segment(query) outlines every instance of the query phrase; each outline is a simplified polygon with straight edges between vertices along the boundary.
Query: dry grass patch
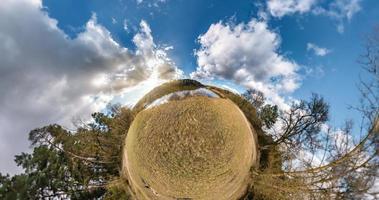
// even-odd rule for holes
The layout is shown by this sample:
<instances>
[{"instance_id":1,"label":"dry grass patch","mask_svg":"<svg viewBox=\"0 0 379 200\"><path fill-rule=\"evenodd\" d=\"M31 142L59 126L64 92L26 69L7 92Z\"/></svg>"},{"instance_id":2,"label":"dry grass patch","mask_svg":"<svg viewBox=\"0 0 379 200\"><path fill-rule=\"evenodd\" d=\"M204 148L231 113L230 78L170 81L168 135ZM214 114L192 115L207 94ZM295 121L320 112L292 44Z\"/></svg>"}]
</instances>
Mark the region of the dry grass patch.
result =
<instances>
[{"instance_id":1,"label":"dry grass patch","mask_svg":"<svg viewBox=\"0 0 379 200\"><path fill-rule=\"evenodd\" d=\"M178 101L174 101L139 112L129 129L124 152L124 165L133 190L138 199L175 199L180 198L203 199L236 199L243 195L249 182L249 170L253 163L253 159L256 155L256 147L254 142L252 130L247 120L239 108L231 101L227 99L203 97L197 96Z\"/></svg>"}]
</instances>

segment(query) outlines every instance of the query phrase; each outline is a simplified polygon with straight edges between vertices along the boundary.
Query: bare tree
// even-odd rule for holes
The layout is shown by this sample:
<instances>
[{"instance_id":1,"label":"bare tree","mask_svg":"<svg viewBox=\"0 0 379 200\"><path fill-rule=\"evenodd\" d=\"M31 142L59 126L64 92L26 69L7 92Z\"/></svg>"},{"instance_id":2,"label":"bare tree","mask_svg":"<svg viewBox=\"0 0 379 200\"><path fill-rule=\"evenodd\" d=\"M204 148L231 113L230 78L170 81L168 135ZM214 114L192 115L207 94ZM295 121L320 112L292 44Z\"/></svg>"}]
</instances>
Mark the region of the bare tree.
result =
<instances>
[{"instance_id":1,"label":"bare tree","mask_svg":"<svg viewBox=\"0 0 379 200\"><path fill-rule=\"evenodd\" d=\"M366 197L379 198L379 190L372 187L379 181L379 52L379 26L374 29L372 34L367 37L365 54L361 58L359 62L367 73L360 79L359 88L361 95L361 103L358 107L354 107L362 113L361 134L354 132L352 121L346 121L344 127L336 128L327 125L328 120L329 106L319 95L313 95L309 101L303 101L293 104L289 110L280 111L275 125L269 130L272 134L273 141L262 149L269 149L268 164L257 170L252 170L253 182L251 188L253 199L361 199Z\"/></svg>"},{"instance_id":2,"label":"bare tree","mask_svg":"<svg viewBox=\"0 0 379 200\"><path fill-rule=\"evenodd\" d=\"M372 33L367 36L365 44L365 53L360 57L359 62L364 70L367 72L361 80L359 84L359 88L362 95L361 102L361 106L357 108L360 112L361 111L368 121L371 124L379 114L379 25L374 28Z\"/></svg>"}]
</instances>

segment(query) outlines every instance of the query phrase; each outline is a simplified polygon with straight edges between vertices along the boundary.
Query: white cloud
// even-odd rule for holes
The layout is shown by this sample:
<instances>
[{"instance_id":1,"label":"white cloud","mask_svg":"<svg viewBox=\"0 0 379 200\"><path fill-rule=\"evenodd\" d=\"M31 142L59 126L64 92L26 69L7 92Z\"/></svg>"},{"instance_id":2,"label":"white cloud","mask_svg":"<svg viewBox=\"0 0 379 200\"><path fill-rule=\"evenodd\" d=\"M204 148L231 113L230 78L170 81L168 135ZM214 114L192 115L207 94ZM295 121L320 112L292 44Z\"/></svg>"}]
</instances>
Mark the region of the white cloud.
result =
<instances>
[{"instance_id":1,"label":"white cloud","mask_svg":"<svg viewBox=\"0 0 379 200\"><path fill-rule=\"evenodd\" d=\"M330 53L332 51L330 50L329 49L320 47L315 44L311 43L307 43L307 51L312 51L315 55L320 56L324 56Z\"/></svg>"},{"instance_id":2,"label":"white cloud","mask_svg":"<svg viewBox=\"0 0 379 200\"><path fill-rule=\"evenodd\" d=\"M314 15L322 15L327 16L337 21L337 30L340 34L344 32L344 22L347 21L349 22L353 17L353 16L361 10L361 8L360 4L362 0L336 0L329 4L327 8L318 7L313 10Z\"/></svg>"},{"instance_id":3,"label":"white cloud","mask_svg":"<svg viewBox=\"0 0 379 200\"><path fill-rule=\"evenodd\" d=\"M354 15L361 10L360 4L361 0L338 0L336 1L330 5L331 7L331 12L330 14L335 16L338 18L345 18L349 20L351 20Z\"/></svg>"},{"instance_id":4,"label":"white cloud","mask_svg":"<svg viewBox=\"0 0 379 200\"><path fill-rule=\"evenodd\" d=\"M160 4L163 4L167 2L169 0L136 0L137 5L145 4L149 7L159 7Z\"/></svg>"},{"instance_id":5,"label":"white cloud","mask_svg":"<svg viewBox=\"0 0 379 200\"><path fill-rule=\"evenodd\" d=\"M317 0L268 0L267 3L267 8L269 12L272 16L281 18L282 17L286 15L295 14L293 13L298 13L302 14L310 11L313 6L317 3Z\"/></svg>"},{"instance_id":6,"label":"white cloud","mask_svg":"<svg viewBox=\"0 0 379 200\"><path fill-rule=\"evenodd\" d=\"M27 137L28 131L34 128L51 123L59 123L70 127L72 118L79 117L88 117L90 113L103 109L107 103L118 95L129 94L130 88L139 88L141 92L145 88L151 88L153 84L180 76L181 72L168 57L166 51L154 43L150 28L146 22L142 21L140 25L140 30L135 36L133 40L137 48L135 52L123 47L113 39L110 32L104 27L97 23L95 14L85 25L85 30L72 40L61 30L57 26L57 21L49 17L42 9L42 1L18 0L20 1L2 0L0 7L0 96L0 124L2 128L0 134L0 171L5 172L16 172L12 156L26 150L28 146Z\"/></svg>"},{"instance_id":7,"label":"white cloud","mask_svg":"<svg viewBox=\"0 0 379 200\"><path fill-rule=\"evenodd\" d=\"M198 78L218 78L232 80L236 83L244 85L244 86L257 89L261 91L275 103L283 107L288 107L284 100L280 95L291 93L299 87L300 76L296 73L299 68L297 63L288 59L279 53L280 39L278 34L270 30L266 22L253 19L249 23L231 24L225 24L221 22L211 25L206 33L198 37L201 48L195 51L197 58L198 67L196 71L191 74L191 77Z\"/></svg>"},{"instance_id":8,"label":"white cloud","mask_svg":"<svg viewBox=\"0 0 379 200\"><path fill-rule=\"evenodd\" d=\"M287 15L311 13L315 15L321 15L329 17L337 22L337 26L336 27L338 32L343 33L344 31L344 25L345 21L350 21L356 13L358 13L361 9L360 4L362 0L336 0L329 3L323 3L319 0L268 0L266 3L267 11L271 16L275 17L280 18Z\"/></svg>"},{"instance_id":9,"label":"white cloud","mask_svg":"<svg viewBox=\"0 0 379 200\"><path fill-rule=\"evenodd\" d=\"M325 76L325 72L324 68L326 68L322 65L318 65L320 66L310 67L305 67L305 73L306 77L311 77L319 79Z\"/></svg>"},{"instance_id":10,"label":"white cloud","mask_svg":"<svg viewBox=\"0 0 379 200\"><path fill-rule=\"evenodd\" d=\"M117 20L113 17L110 19L112 20L112 24L117 24Z\"/></svg>"}]
</instances>

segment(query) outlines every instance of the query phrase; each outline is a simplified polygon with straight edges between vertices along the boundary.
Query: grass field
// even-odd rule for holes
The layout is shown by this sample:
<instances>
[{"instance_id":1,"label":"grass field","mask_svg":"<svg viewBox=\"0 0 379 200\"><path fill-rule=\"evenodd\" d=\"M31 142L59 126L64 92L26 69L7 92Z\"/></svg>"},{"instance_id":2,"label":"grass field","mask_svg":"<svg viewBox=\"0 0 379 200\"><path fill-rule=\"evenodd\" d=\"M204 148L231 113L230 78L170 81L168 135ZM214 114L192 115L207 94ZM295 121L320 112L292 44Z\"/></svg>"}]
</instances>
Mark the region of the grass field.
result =
<instances>
[{"instance_id":1,"label":"grass field","mask_svg":"<svg viewBox=\"0 0 379 200\"><path fill-rule=\"evenodd\" d=\"M222 98L212 98L199 96L191 97L178 101L173 101L148 109L142 110L143 105L152 100L168 93L167 91L179 91L179 87L165 87L165 94L151 93L136 107L141 110L134 120L128 132L124 153L124 168L133 191L138 199L236 199L243 195L249 181L249 171L254 161L257 153L253 130L244 114L231 100ZM189 88L195 89L201 86L190 85Z\"/></svg>"}]
</instances>

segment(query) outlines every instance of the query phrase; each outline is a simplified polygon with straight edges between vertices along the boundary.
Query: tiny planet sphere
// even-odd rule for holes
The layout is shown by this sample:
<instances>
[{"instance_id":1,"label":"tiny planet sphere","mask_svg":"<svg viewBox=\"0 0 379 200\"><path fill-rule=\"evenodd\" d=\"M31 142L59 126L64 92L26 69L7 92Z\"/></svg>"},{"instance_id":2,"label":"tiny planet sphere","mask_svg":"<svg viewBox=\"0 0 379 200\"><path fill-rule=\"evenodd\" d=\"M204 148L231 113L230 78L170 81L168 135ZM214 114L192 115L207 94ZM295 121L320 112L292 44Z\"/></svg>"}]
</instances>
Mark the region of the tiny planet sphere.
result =
<instances>
[{"instance_id":1,"label":"tiny planet sphere","mask_svg":"<svg viewBox=\"0 0 379 200\"><path fill-rule=\"evenodd\" d=\"M211 91L202 90L188 92L184 90L163 96L161 101L155 101L153 106L147 106L137 114L130 127L126 137L123 158L123 170L134 197L138 199L215 199L222 200L237 199L245 194L250 180L250 168L254 165L256 154L256 142L253 137L254 131L241 110L231 100L214 95Z\"/></svg>"}]
</instances>

